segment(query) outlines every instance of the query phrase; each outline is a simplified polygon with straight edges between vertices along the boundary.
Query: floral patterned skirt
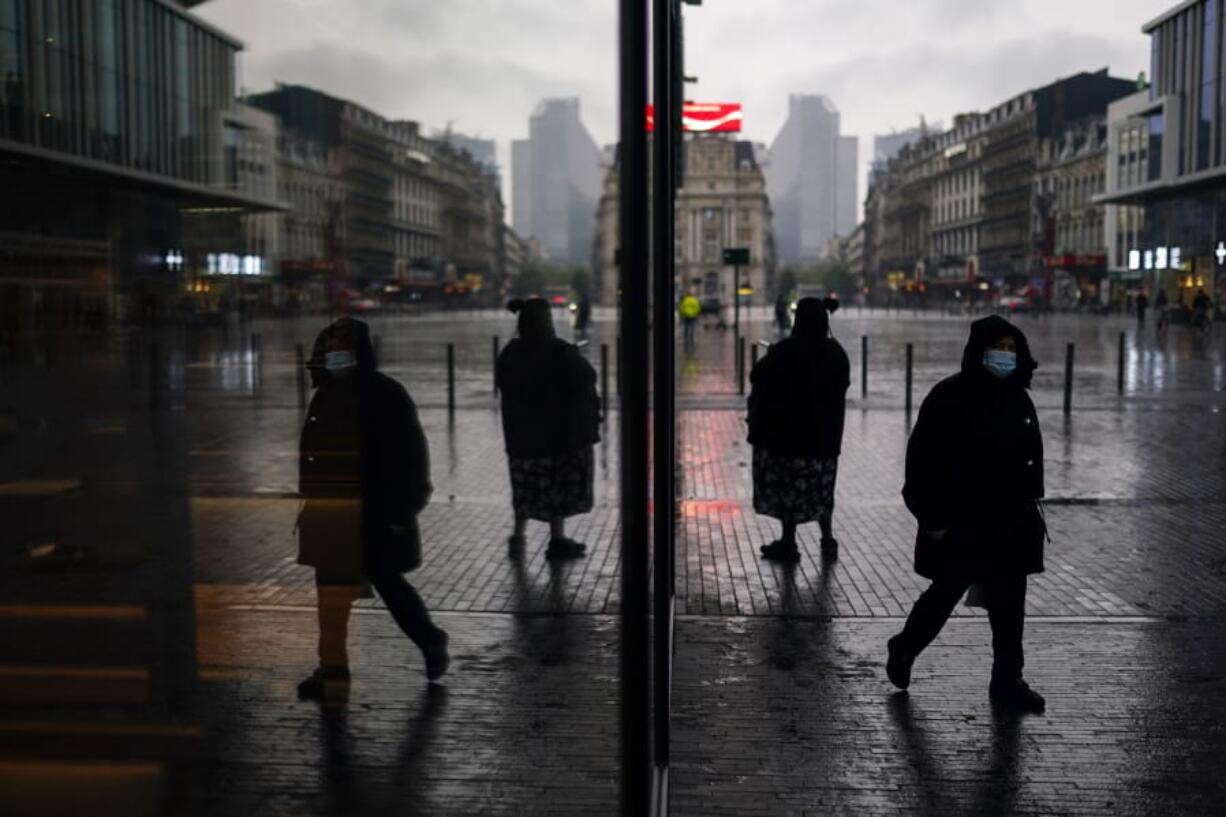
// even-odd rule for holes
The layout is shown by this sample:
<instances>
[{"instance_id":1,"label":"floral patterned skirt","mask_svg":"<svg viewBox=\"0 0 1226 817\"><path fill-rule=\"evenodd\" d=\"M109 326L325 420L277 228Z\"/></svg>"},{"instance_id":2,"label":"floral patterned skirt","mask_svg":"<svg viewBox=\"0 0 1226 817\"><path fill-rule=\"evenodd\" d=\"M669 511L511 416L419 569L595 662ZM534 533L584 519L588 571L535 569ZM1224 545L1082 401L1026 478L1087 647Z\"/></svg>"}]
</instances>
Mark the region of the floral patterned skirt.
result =
<instances>
[{"instance_id":1,"label":"floral patterned skirt","mask_svg":"<svg viewBox=\"0 0 1226 817\"><path fill-rule=\"evenodd\" d=\"M542 521L573 516L591 511L593 506L594 455L590 445L576 451L551 457L529 458L509 458L513 508L516 515Z\"/></svg>"},{"instance_id":2,"label":"floral patterned skirt","mask_svg":"<svg viewBox=\"0 0 1226 817\"><path fill-rule=\"evenodd\" d=\"M838 457L821 460L797 458L778 455L755 447L753 458L754 508L757 513L798 524L814 521L833 511Z\"/></svg>"}]
</instances>

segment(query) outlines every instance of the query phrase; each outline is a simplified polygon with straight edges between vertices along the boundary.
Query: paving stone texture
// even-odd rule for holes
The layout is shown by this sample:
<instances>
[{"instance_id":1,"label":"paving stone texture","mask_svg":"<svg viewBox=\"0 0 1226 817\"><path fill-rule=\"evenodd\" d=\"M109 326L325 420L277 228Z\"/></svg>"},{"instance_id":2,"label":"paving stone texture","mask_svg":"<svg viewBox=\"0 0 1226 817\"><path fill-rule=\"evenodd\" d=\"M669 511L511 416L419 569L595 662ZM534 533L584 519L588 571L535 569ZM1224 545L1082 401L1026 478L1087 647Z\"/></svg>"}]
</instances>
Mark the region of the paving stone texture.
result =
<instances>
[{"instance_id":1,"label":"paving stone texture","mask_svg":"<svg viewBox=\"0 0 1226 817\"><path fill-rule=\"evenodd\" d=\"M590 547L588 558L559 565L544 561L545 528L533 525L523 559L508 559L509 489L491 370L492 337L514 332L510 315L446 314L372 319L384 365L416 397L431 446L434 499L421 518L426 564L410 577L452 638L455 661L444 688L428 694L418 658L375 599L359 601L350 639L355 682L348 706L322 709L295 701L292 688L313 663L314 591L311 572L294 561L296 446L301 422L295 344L309 345L322 321L286 320L191 333L118 334L81 346L28 349L4 367L13 388L0 402L0 511L3 515L0 693L29 666L115 665L123 635L44 621L47 610L132 604L151 611L128 660L151 666L149 699L124 710L91 702L67 711L14 702L0 711L23 740L0 742L0 765L46 754L30 736L56 722L187 723L204 736L187 760L169 761L157 803L175 814L582 814L615 812L617 795L618 417L614 393L596 458L596 508L569 528ZM836 314L834 329L851 356L853 377L836 501L837 564L821 565L815 526L801 527L802 561L789 569L760 560L757 547L778 535L778 523L755 515L733 333L704 329L694 355L679 354L679 464L672 807L679 814L1221 813L1226 681L1226 341L1199 342L1175 330L1162 344L1124 320L1082 317L1020 318L1041 363L1034 394L1046 440L1048 570L1029 583L1027 676L1050 700L1046 717L1014 720L992 712L985 698L991 639L982 612L964 607L918 665L912 694L898 697L883 677L884 644L925 584L909 569L914 525L898 496L910 419L903 410L905 343L915 344L914 402L957 365L969 320L963 315ZM600 311L585 351L598 367L601 345L616 343L612 315ZM1076 342L1073 413L1062 413L1064 345ZM457 408L447 411L446 343L455 343ZM775 337L760 309L746 318L746 340ZM860 335L869 336L869 391L860 393ZM1127 331L1123 395L1116 393L1118 332ZM616 356L610 347L609 391L616 389Z\"/></svg>"}]
</instances>

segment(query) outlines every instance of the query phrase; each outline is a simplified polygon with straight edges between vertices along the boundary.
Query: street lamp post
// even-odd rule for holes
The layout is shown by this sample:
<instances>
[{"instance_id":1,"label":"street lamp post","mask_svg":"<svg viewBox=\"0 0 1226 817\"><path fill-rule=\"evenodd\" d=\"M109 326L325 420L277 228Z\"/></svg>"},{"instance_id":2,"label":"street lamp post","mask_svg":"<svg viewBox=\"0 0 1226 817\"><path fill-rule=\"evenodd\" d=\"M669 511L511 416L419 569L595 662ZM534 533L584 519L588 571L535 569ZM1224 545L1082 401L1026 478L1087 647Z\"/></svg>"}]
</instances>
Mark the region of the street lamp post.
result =
<instances>
[{"instance_id":1,"label":"street lamp post","mask_svg":"<svg viewBox=\"0 0 1226 817\"><path fill-rule=\"evenodd\" d=\"M740 279L740 267L749 265L750 261L749 248L743 247L725 248L722 254L723 264L734 266L734 290L733 294L734 306L734 332L739 338L739 319L740 305L739 301Z\"/></svg>"}]
</instances>

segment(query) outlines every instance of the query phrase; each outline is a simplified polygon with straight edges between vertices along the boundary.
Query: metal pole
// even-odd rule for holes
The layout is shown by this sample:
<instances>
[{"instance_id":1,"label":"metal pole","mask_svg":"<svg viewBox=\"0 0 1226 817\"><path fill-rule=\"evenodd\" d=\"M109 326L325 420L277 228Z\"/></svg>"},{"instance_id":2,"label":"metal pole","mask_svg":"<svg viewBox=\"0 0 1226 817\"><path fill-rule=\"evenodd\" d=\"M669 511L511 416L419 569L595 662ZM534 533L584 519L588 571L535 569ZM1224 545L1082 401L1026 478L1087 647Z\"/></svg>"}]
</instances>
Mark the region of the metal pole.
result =
<instances>
[{"instance_id":1,"label":"metal pole","mask_svg":"<svg viewBox=\"0 0 1226 817\"><path fill-rule=\"evenodd\" d=\"M1125 346L1126 332L1120 331L1118 341L1118 363L1117 390L1120 395L1124 394L1125 367Z\"/></svg>"},{"instance_id":2,"label":"metal pole","mask_svg":"<svg viewBox=\"0 0 1226 817\"><path fill-rule=\"evenodd\" d=\"M454 344L448 343L446 348L447 360L447 403L449 416L454 416L455 408L455 381L454 358Z\"/></svg>"},{"instance_id":3,"label":"metal pole","mask_svg":"<svg viewBox=\"0 0 1226 817\"><path fill-rule=\"evenodd\" d=\"M621 812L636 817L649 812L649 720L648 523L648 324L649 215L647 137L643 119L647 104L648 24L646 0L621 0L619 23L619 122L620 172L619 223L623 301L621 316L621 359L618 372L622 387L620 456L621 462L621 564L620 663ZM669 112L662 110L657 115L663 119Z\"/></svg>"},{"instance_id":4,"label":"metal pole","mask_svg":"<svg viewBox=\"0 0 1226 817\"><path fill-rule=\"evenodd\" d=\"M295 349L295 356L297 376L298 405L299 409L305 409L307 405L307 383L305 363L305 354L303 344L297 343Z\"/></svg>"},{"instance_id":5,"label":"metal pole","mask_svg":"<svg viewBox=\"0 0 1226 817\"><path fill-rule=\"evenodd\" d=\"M905 410L908 415L912 412L913 358L913 343L906 343L905 380Z\"/></svg>"},{"instance_id":6,"label":"metal pole","mask_svg":"<svg viewBox=\"0 0 1226 817\"><path fill-rule=\"evenodd\" d=\"M1071 413L1072 401L1072 393L1075 347L1073 342L1067 343L1065 366L1064 395L1063 410L1066 415Z\"/></svg>"},{"instance_id":7,"label":"metal pole","mask_svg":"<svg viewBox=\"0 0 1226 817\"><path fill-rule=\"evenodd\" d=\"M866 399L867 395L868 377L868 335L861 335L861 385L862 399Z\"/></svg>"},{"instance_id":8,"label":"metal pole","mask_svg":"<svg viewBox=\"0 0 1226 817\"><path fill-rule=\"evenodd\" d=\"M753 367L757 365L759 354L759 349L758 344L754 343L751 348L751 364L750 371L752 372Z\"/></svg>"},{"instance_id":9,"label":"metal pole","mask_svg":"<svg viewBox=\"0 0 1226 817\"><path fill-rule=\"evenodd\" d=\"M492 376L493 390L495 395L498 395L497 372L497 363L500 351L500 341L499 336L494 335L492 347L493 351L492 362L493 360Z\"/></svg>"},{"instance_id":10,"label":"metal pole","mask_svg":"<svg viewBox=\"0 0 1226 817\"><path fill-rule=\"evenodd\" d=\"M616 339L615 350L615 383L617 396L620 398L622 391L622 352L621 339L620 336Z\"/></svg>"},{"instance_id":11,"label":"metal pole","mask_svg":"<svg viewBox=\"0 0 1226 817\"><path fill-rule=\"evenodd\" d=\"M742 337L738 337L737 341L738 347L737 361L738 379L738 394L744 395L745 391L745 369L746 347L746 339Z\"/></svg>"},{"instance_id":12,"label":"metal pole","mask_svg":"<svg viewBox=\"0 0 1226 817\"><path fill-rule=\"evenodd\" d=\"M734 304L734 331L737 337L739 337L739 314L740 310L739 305L739 264L734 264L734 290L733 294Z\"/></svg>"},{"instance_id":13,"label":"metal pole","mask_svg":"<svg viewBox=\"0 0 1226 817\"><path fill-rule=\"evenodd\" d=\"M654 579L653 596L654 623L653 664L653 759L657 769L668 766L670 749L670 715L672 652L671 635L673 588L672 584L675 523L675 499L674 470L676 454L676 433L674 391L675 353L674 310L674 142L680 135L674 132L674 107L681 102L673 98L676 67L673 54L676 0L653 0L654 97L657 113L653 147L652 202L654 271L653 334L653 420Z\"/></svg>"},{"instance_id":14,"label":"metal pole","mask_svg":"<svg viewBox=\"0 0 1226 817\"><path fill-rule=\"evenodd\" d=\"M601 368L600 375L601 381L602 417L607 421L609 407L608 368L609 363L608 356L609 347L607 343L602 343L601 348Z\"/></svg>"}]
</instances>

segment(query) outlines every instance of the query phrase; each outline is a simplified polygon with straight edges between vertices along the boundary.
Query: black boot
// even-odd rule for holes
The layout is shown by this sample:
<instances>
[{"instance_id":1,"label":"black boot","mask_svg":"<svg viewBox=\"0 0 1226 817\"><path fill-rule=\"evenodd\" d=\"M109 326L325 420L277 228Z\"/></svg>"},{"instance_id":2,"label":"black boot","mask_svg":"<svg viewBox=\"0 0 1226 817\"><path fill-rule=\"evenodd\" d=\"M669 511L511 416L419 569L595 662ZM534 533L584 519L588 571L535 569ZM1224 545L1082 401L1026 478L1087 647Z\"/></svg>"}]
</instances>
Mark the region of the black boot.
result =
<instances>
[{"instance_id":1,"label":"black boot","mask_svg":"<svg viewBox=\"0 0 1226 817\"><path fill-rule=\"evenodd\" d=\"M993 680L989 687L989 697L994 704L1021 712L1040 714L1045 713L1045 699L1038 693L1030 688L1028 684L1020 678L1006 680Z\"/></svg>"},{"instance_id":2,"label":"black boot","mask_svg":"<svg viewBox=\"0 0 1226 817\"><path fill-rule=\"evenodd\" d=\"M838 541L832 537L823 537L821 541L821 555L824 561L834 561L838 559Z\"/></svg>"},{"instance_id":3,"label":"black boot","mask_svg":"<svg viewBox=\"0 0 1226 817\"><path fill-rule=\"evenodd\" d=\"M906 652L901 644L901 635L896 635L887 641L888 657L886 667L887 678L899 689L905 690L909 687L914 656Z\"/></svg>"},{"instance_id":4,"label":"black boot","mask_svg":"<svg viewBox=\"0 0 1226 817\"><path fill-rule=\"evenodd\" d=\"M434 641L422 650L426 667L426 674L428 681L433 682L444 675L449 667L450 659L448 648L449 636L445 631L438 629Z\"/></svg>"},{"instance_id":5,"label":"black boot","mask_svg":"<svg viewBox=\"0 0 1226 817\"><path fill-rule=\"evenodd\" d=\"M546 559L552 559L578 558L585 555L586 544L564 537L550 539L546 552Z\"/></svg>"},{"instance_id":6,"label":"black boot","mask_svg":"<svg viewBox=\"0 0 1226 817\"><path fill-rule=\"evenodd\" d=\"M350 684L350 671L346 668L326 668L319 667L312 674L298 684L297 691L299 700L342 700L348 697Z\"/></svg>"},{"instance_id":7,"label":"black boot","mask_svg":"<svg viewBox=\"0 0 1226 817\"><path fill-rule=\"evenodd\" d=\"M789 541L781 539L760 547L763 558L784 562L797 562L800 558L798 547L794 541Z\"/></svg>"}]
</instances>

